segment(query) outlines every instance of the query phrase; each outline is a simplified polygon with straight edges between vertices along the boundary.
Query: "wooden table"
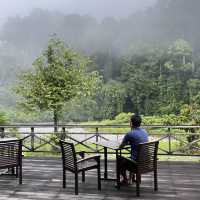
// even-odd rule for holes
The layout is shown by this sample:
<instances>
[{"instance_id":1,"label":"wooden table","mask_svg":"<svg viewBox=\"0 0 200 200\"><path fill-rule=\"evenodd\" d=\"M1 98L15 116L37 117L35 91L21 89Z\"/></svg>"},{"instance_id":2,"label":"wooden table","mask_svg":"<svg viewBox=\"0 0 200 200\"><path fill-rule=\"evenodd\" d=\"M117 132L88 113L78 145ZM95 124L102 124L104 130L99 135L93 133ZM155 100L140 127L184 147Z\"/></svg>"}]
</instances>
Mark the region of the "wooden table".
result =
<instances>
[{"instance_id":1,"label":"wooden table","mask_svg":"<svg viewBox=\"0 0 200 200\"><path fill-rule=\"evenodd\" d=\"M104 149L104 177L101 179L106 180L112 180L116 181L117 185L118 190L120 187L119 188L120 180L120 174L118 168L118 157L120 153L121 155L121 149L119 148L120 144L118 141L112 141L108 140L110 141L102 141L94 142L95 144L103 147ZM116 178L108 178L108 171L107 167L108 155L108 149L111 149L115 151L116 159Z\"/></svg>"}]
</instances>

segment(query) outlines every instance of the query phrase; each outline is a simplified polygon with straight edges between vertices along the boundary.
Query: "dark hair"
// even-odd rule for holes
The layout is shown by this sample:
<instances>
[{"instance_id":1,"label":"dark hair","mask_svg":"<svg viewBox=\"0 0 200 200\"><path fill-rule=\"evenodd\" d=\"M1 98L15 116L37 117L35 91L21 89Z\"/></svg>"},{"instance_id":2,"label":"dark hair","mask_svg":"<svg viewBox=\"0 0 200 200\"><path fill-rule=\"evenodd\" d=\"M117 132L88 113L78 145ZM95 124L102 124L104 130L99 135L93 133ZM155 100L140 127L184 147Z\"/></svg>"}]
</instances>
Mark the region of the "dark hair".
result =
<instances>
[{"instance_id":1,"label":"dark hair","mask_svg":"<svg viewBox=\"0 0 200 200\"><path fill-rule=\"evenodd\" d=\"M131 118L131 122L133 127L140 127L142 120L142 119L140 115L132 115Z\"/></svg>"}]
</instances>

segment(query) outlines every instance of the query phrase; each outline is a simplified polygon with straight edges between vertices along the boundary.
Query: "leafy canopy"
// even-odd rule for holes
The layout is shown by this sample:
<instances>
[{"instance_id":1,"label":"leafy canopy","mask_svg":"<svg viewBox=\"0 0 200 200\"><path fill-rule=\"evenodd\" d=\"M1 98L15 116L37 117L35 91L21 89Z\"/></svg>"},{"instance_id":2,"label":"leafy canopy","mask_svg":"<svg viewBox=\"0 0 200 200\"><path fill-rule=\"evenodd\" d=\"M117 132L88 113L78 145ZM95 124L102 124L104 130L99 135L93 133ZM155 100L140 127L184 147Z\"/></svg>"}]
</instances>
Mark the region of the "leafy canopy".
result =
<instances>
[{"instance_id":1,"label":"leafy canopy","mask_svg":"<svg viewBox=\"0 0 200 200\"><path fill-rule=\"evenodd\" d=\"M19 103L25 108L29 110L49 110L54 112L54 115L62 110L65 103L70 101L73 97L92 95L99 86L101 82L101 80L97 72L88 72L88 66L92 63L89 59L81 56L68 47L60 40L54 38L49 41L48 45L47 50L42 53L33 63L33 70L22 73L19 78L19 81L15 89L16 93L21 96Z\"/></svg>"}]
</instances>

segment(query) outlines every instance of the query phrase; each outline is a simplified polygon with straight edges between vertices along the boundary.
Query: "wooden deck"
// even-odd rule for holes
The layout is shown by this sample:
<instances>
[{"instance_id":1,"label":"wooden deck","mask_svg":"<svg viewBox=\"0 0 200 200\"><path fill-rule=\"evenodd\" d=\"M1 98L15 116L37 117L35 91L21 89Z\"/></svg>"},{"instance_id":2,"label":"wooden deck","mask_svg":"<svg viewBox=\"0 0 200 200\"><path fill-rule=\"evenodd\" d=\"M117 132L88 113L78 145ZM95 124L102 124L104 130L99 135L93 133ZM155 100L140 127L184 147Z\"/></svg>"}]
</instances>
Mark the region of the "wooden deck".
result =
<instances>
[{"instance_id":1,"label":"wooden deck","mask_svg":"<svg viewBox=\"0 0 200 200\"><path fill-rule=\"evenodd\" d=\"M141 197L137 198L135 194L135 185L131 185L127 187L123 187L118 191L114 186L114 181L102 181L102 190L98 192L97 187L96 171L93 171L86 173L86 183L79 183L79 196L74 196L74 178L73 174L67 173L67 189L62 189L62 175L61 160L56 158L47 159L39 158L28 159L24 157L23 162L23 185L18 185L18 179L10 175L0 175L0 200L44 200L55 200L78 199L82 200L87 199L91 200L95 199L100 200L116 200L139 199L163 200L164 199L168 200L175 199L187 200L200 199L200 163L184 162L159 162L159 171L158 178L159 188L158 192L154 192L153 189L152 174L143 175L141 189ZM113 177L115 167L113 162L109 162L109 175Z\"/></svg>"}]
</instances>

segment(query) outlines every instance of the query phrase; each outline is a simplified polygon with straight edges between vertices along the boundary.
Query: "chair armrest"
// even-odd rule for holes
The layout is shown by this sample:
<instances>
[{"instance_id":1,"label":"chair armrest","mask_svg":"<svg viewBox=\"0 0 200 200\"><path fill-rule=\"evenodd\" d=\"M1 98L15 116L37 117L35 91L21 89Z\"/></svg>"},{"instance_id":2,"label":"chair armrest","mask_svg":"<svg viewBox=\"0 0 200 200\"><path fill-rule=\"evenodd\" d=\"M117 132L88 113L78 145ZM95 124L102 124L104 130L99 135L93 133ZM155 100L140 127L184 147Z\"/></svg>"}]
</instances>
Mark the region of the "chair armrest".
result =
<instances>
[{"instance_id":1,"label":"chair armrest","mask_svg":"<svg viewBox=\"0 0 200 200\"><path fill-rule=\"evenodd\" d=\"M94 159L96 159L94 160L100 159L100 155L96 155L92 156L88 156L84 158L77 161L77 163L79 163L87 161Z\"/></svg>"},{"instance_id":2,"label":"chair armrest","mask_svg":"<svg viewBox=\"0 0 200 200\"><path fill-rule=\"evenodd\" d=\"M130 158L124 157L123 155L123 158L131 162L136 165L139 163L134 160Z\"/></svg>"},{"instance_id":3,"label":"chair armrest","mask_svg":"<svg viewBox=\"0 0 200 200\"><path fill-rule=\"evenodd\" d=\"M130 153L131 151L131 146L129 145L125 145L127 146L119 147L119 152L120 156L124 153L128 153L126 152Z\"/></svg>"},{"instance_id":4,"label":"chair armrest","mask_svg":"<svg viewBox=\"0 0 200 200\"><path fill-rule=\"evenodd\" d=\"M129 145L127 145L122 148L121 149L121 150L126 149L131 149L131 146Z\"/></svg>"},{"instance_id":5,"label":"chair armrest","mask_svg":"<svg viewBox=\"0 0 200 200\"><path fill-rule=\"evenodd\" d=\"M82 159L85 157L85 151L79 151L75 153L78 154L79 154Z\"/></svg>"},{"instance_id":6,"label":"chair armrest","mask_svg":"<svg viewBox=\"0 0 200 200\"><path fill-rule=\"evenodd\" d=\"M139 163L137 162L136 161L129 158L127 159L129 160L136 165Z\"/></svg>"},{"instance_id":7,"label":"chair armrest","mask_svg":"<svg viewBox=\"0 0 200 200\"><path fill-rule=\"evenodd\" d=\"M126 151L131 152L131 146L126 146L120 149L121 151L125 150Z\"/></svg>"}]
</instances>

